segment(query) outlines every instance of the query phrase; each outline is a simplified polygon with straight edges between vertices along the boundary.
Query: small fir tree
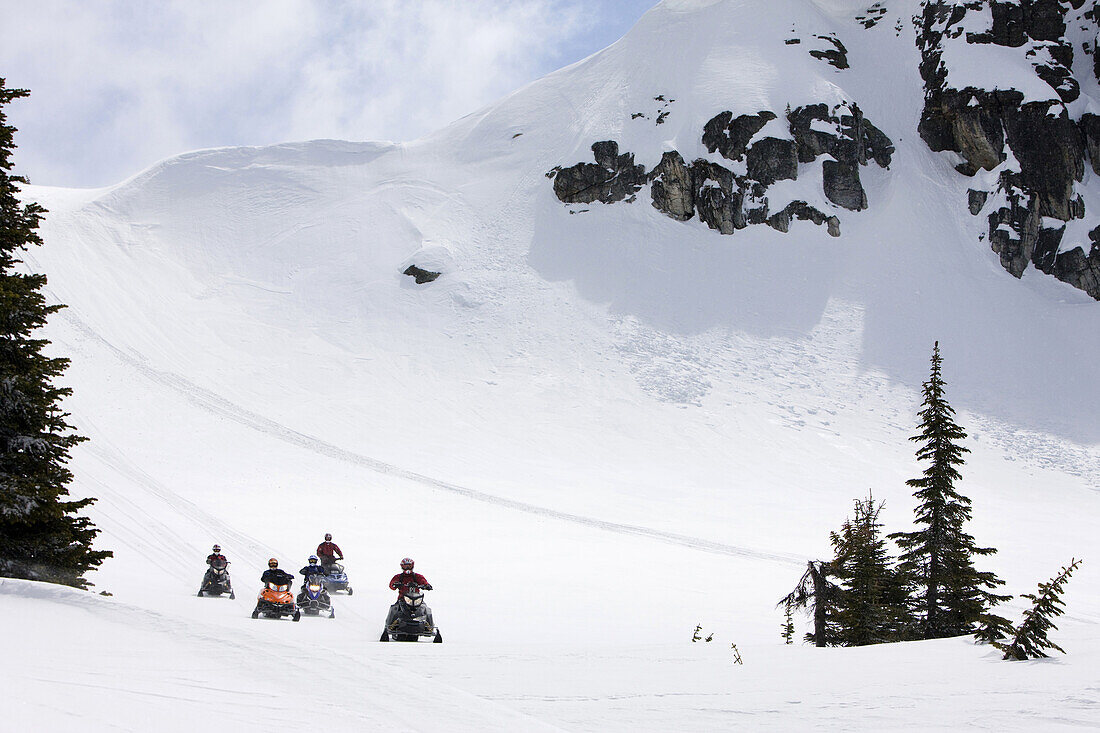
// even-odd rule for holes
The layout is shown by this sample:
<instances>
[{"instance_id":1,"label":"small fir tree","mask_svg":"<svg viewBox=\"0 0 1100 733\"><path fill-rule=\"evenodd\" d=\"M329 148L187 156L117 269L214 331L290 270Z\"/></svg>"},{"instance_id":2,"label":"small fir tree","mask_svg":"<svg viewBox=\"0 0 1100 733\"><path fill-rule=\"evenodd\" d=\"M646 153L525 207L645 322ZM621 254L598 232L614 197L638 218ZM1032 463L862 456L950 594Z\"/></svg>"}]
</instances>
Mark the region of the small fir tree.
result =
<instances>
[{"instance_id":1,"label":"small fir tree","mask_svg":"<svg viewBox=\"0 0 1100 733\"><path fill-rule=\"evenodd\" d=\"M971 517L970 500L955 490L955 483L962 478L957 467L964 463L963 455L969 451L959 443L967 436L953 418L954 411L946 400L941 370L942 361L937 342L934 346L930 378L923 386L920 434L910 439L921 444L915 456L928 464L921 477L907 481L919 503L915 511L918 530L891 534L901 549L899 569L916 584L917 596L914 611L919 618L921 638L940 638L972 633L983 620L988 627L991 607L1012 597L997 595L990 591L1004 583L991 572L978 571L973 564L973 557L995 554L995 549L978 547L963 527Z\"/></svg>"},{"instance_id":2,"label":"small fir tree","mask_svg":"<svg viewBox=\"0 0 1100 733\"><path fill-rule=\"evenodd\" d=\"M841 645L840 630L835 618L837 602L841 589L830 580L833 571L830 563L821 561L808 561L806 571L792 592L780 600L777 605L782 605L789 609L802 609L809 608L814 621L814 631L805 635L804 640L819 647Z\"/></svg>"},{"instance_id":3,"label":"small fir tree","mask_svg":"<svg viewBox=\"0 0 1100 733\"><path fill-rule=\"evenodd\" d=\"M895 568L878 520L882 504L877 505L869 495L865 501L856 500L853 519L845 521L840 532L831 532L831 540L836 556L832 565L843 590L837 597L836 617L841 643L846 646L858 646L902 640L907 636L911 623L907 608L909 599L908 589L902 575Z\"/></svg>"},{"instance_id":4,"label":"small fir tree","mask_svg":"<svg viewBox=\"0 0 1100 733\"><path fill-rule=\"evenodd\" d=\"M44 275L21 272L20 250L43 243L36 230L45 209L33 203L22 204L18 197L18 185L28 183L24 177L11 175L15 128L7 124L4 108L12 100L29 95L27 90L6 88L4 79L0 79L0 576L46 581L84 588L90 584L82 576L112 554L91 549L98 531L87 518L75 515L95 500L67 500L71 472L66 468L71 447L85 439L74 434L59 403L72 391L53 383L67 368L68 359L48 357L42 352L49 342L32 336L61 305L47 305L42 290L47 281Z\"/></svg>"},{"instance_id":5,"label":"small fir tree","mask_svg":"<svg viewBox=\"0 0 1100 733\"><path fill-rule=\"evenodd\" d=\"M781 635L787 645L793 644L793 639L795 628L793 621L793 609L789 602L784 605L784 622L781 627Z\"/></svg>"},{"instance_id":6,"label":"small fir tree","mask_svg":"<svg viewBox=\"0 0 1100 733\"><path fill-rule=\"evenodd\" d=\"M1070 565L1062 568L1060 573L1048 583L1039 583L1037 595L1023 593L1022 597L1032 601L1032 607L1025 613L1022 621L1013 633L1012 639L1007 643L993 642L994 646L1004 652L1004 659L1021 660L1048 657L1044 650L1053 649L1065 653L1061 647L1048 639L1047 632L1058 627L1050 620L1064 613L1064 603L1060 597L1066 582L1083 561L1072 559Z\"/></svg>"}]
</instances>

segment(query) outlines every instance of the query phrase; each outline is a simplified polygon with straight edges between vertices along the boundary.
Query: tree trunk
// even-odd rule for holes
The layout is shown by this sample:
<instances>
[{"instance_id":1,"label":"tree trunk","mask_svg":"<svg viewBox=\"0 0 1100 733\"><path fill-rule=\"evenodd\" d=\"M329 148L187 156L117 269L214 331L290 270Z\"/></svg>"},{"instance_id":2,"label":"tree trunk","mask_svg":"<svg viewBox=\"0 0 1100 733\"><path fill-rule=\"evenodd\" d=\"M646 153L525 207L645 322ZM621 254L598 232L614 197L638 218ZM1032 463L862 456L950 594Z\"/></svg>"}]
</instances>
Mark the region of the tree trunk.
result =
<instances>
[{"instance_id":1,"label":"tree trunk","mask_svg":"<svg viewBox=\"0 0 1100 733\"><path fill-rule=\"evenodd\" d=\"M828 590L823 565L810 561L808 565L814 588L815 607L814 620L816 647L826 647L826 617Z\"/></svg>"}]
</instances>

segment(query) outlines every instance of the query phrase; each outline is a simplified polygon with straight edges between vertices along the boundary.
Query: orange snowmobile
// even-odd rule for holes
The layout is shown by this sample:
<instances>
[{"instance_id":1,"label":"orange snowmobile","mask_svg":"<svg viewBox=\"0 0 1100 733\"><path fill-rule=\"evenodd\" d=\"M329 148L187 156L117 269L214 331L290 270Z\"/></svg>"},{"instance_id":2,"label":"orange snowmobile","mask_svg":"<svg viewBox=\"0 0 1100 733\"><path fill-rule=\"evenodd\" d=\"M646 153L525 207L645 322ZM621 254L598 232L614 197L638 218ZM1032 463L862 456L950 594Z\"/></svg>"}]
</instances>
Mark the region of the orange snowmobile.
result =
<instances>
[{"instance_id":1,"label":"orange snowmobile","mask_svg":"<svg viewBox=\"0 0 1100 733\"><path fill-rule=\"evenodd\" d=\"M294 597L290 591L291 586L289 582L285 583L268 582L258 596L257 606L250 616L254 619L258 618L261 614L269 618L280 618L284 616L291 616L293 621L300 621L301 613L296 604Z\"/></svg>"}]
</instances>

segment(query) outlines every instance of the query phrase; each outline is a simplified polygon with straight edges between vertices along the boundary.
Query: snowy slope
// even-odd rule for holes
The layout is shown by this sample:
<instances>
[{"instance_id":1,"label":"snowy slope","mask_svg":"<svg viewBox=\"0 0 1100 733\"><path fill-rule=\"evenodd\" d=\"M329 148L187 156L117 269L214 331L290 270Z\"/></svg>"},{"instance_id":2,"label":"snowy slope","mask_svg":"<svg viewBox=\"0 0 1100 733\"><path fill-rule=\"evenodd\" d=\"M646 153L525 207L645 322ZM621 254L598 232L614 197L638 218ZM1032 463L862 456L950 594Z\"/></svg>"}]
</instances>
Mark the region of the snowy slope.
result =
<instances>
[{"instance_id":1,"label":"snowy slope","mask_svg":"<svg viewBox=\"0 0 1100 733\"><path fill-rule=\"evenodd\" d=\"M71 357L72 419L91 441L74 451L75 492L100 497L91 514L116 556L93 579L112 599L3 581L0 604L29 633L2 641L5 656L46 648L31 670L4 670L19 719L41 729L142 730L153 715L165 728L268 729L263 710L294 723L308 721L307 693L325 694L329 730L379 729L399 723L416 730L575 730L955 728L968 724L1013 729L1096 723L1097 591L1100 443L1096 418L1100 311L1088 297L1049 278L1012 279L981 245L950 159L930 153L915 132L922 100L909 2L887 2L888 15L871 30L855 23L863 3L799 0L747 1L664 0L618 43L420 141L403 145L326 141L193 152L166 161L107 191L28 190L51 211L29 265L48 274L51 296L68 305L48 330L60 353ZM902 530L911 518L912 430L932 343L941 341L950 398L971 436L963 491L974 500L973 535L1001 552L987 563L1020 594L1076 556L1087 560L1066 595L1070 611L1057 638L1071 655L1044 663L1008 664L964 640L829 652L782 646L775 601L797 581L806 559L827 554L827 535L869 489L886 502L886 526ZM713 159L699 141L704 122L725 109L741 115L817 102L855 101L898 148L889 170L865 169L868 211L842 212L843 236L797 221L787 235L760 226L722 237L699 222L675 223L648 203L563 207L545 173L590 158L591 143L612 138L649 168L668 150ZM337 619L263 623L247 619L259 572L272 554L294 571L328 530L344 549L356 594L338 599ZM411 554L436 588L430 599L447 642L441 647L376 644L398 558ZM239 594L236 602L193 597L211 543L225 547ZM784 40L833 33L844 42L852 67L841 72ZM810 172L774 193L829 206ZM428 285L401 274L411 263L444 273ZM687 643L697 622L717 634L712 645ZM416 699L419 713L403 718L394 699ZM729 644L737 643L746 664L732 665Z\"/></svg>"}]
</instances>

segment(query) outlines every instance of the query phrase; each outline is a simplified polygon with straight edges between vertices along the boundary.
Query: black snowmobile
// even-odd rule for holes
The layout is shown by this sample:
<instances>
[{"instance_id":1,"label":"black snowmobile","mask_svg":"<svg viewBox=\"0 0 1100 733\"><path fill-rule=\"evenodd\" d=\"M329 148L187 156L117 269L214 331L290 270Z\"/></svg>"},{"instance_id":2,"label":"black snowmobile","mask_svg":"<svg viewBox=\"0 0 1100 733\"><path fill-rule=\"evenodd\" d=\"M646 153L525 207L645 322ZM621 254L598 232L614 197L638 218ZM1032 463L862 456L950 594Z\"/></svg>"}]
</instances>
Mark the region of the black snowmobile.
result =
<instances>
[{"instance_id":1,"label":"black snowmobile","mask_svg":"<svg viewBox=\"0 0 1100 733\"><path fill-rule=\"evenodd\" d=\"M420 588L413 583L391 608L385 627L380 638L380 642L396 641L415 642L422 638L431 638L434 643L442 643L443 639L440 630L435 627L431 610L424 602L424 597Z\"/></svg>"},{"instance_id":2,"label":"black snowmobile","mask_svg":"<svg viewBox=\"0 0 1100 733\"><path fill-rule=\"evenodd\" d=\"M329 618L334 618L334 612L329 594L325 588L323 574L310 574L304 581L303 586L297 598L297 604L303 614L309 616L318 616L326 613Z\"/></svg>"},{"instance_id":3,"label":"black snowmobile","mask_svg":"<svg viewBox=\"0 0 1100 733\"><path fill-rule=\"evenodd\" d=\"M231 600L236 598L232 588L230 577L227 571L228 561L218 559L213 562L206 572L197 595L198 597L209 596L219 597L224 594L228 593Z\"/></svg>"}]
</instances>

